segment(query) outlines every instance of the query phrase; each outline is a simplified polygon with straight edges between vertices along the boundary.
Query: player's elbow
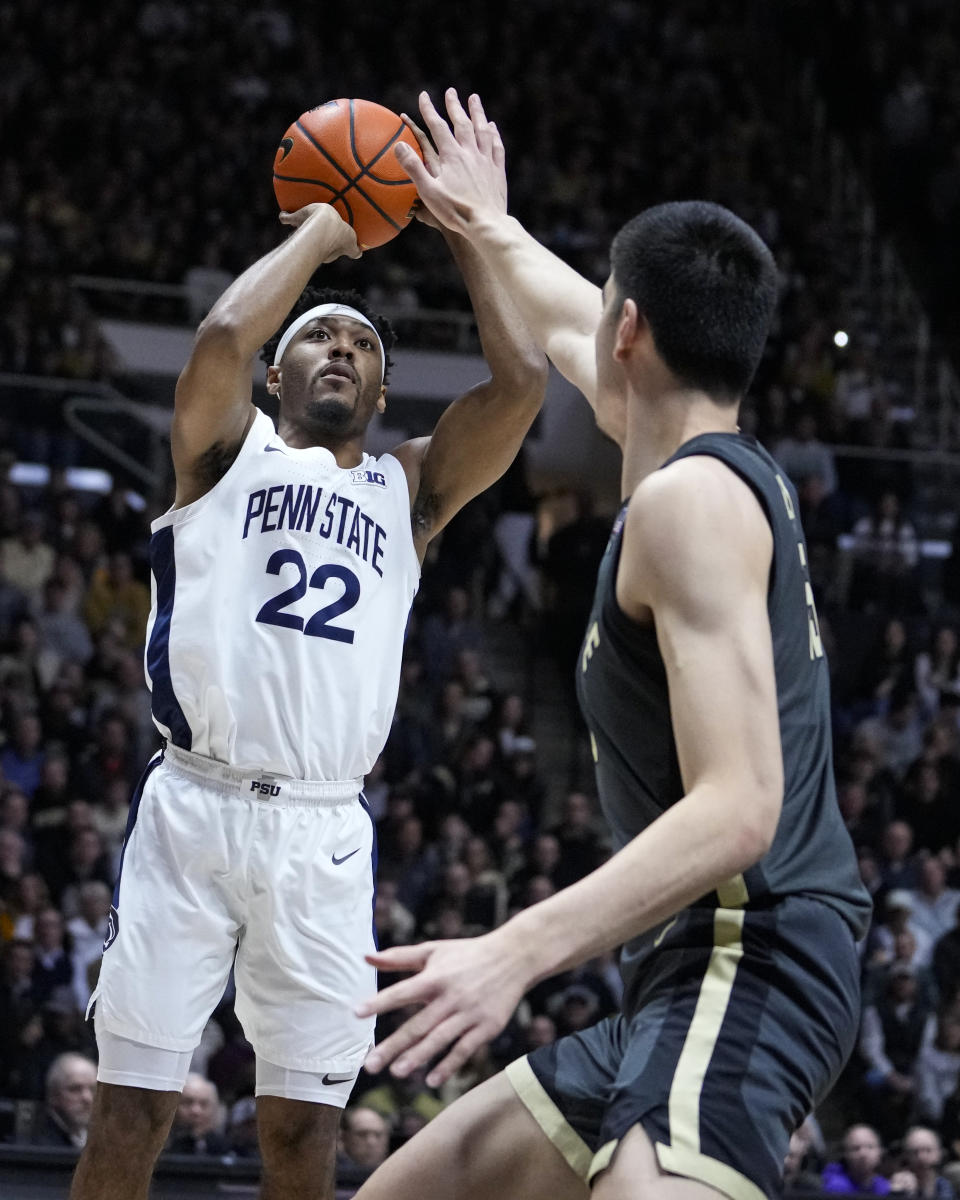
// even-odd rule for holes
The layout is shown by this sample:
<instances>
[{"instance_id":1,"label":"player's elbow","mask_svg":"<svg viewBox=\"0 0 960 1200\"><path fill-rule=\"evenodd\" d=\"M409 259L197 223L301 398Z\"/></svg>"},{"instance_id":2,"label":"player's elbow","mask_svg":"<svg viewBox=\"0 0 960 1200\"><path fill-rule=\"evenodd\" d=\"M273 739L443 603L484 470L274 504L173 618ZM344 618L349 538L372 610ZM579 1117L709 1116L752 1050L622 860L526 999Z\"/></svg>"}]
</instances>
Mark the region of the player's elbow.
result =
<instances>
[{"instance_id":1,"label":"player's elbow","mask_svg":"<svg viewBox=\"0 0 960 1200\"><path fill-rule=\"evenodd\" d=\"M502 395L511 397L514 404L520 403L524 408L539 409L544 400L549 372L547 358L534 347L530 346L492 368L493 383L496 390Z\"/></svg>"},{"instance_id":2,"label":"player's elbow","mask_svg":"<svg viewBox=\"0 0 960 1200\"><path fill-rule=\"evenodd\" d=\"M782 786L776 781L754 781L751 786L750 803L741 809L738 822L738 852L742 861L740 871L752 866L767 854L772 847L779 824L782 806Z\"/></svg>"},{"instance_id":3,"label":"player's elbow","mask_svg":"<svg viewBox=\"0 0 960 1200\"><path fill-rule=\"evenodd\" d=\"M215 307L204 319L197 329L194 341L193 353L216 354L220 356L240 359L248 357L249 351L247 345L248 337L245 333L244 324L240 317L227 306L220 308Z\"/></svg>"}]
</instances>

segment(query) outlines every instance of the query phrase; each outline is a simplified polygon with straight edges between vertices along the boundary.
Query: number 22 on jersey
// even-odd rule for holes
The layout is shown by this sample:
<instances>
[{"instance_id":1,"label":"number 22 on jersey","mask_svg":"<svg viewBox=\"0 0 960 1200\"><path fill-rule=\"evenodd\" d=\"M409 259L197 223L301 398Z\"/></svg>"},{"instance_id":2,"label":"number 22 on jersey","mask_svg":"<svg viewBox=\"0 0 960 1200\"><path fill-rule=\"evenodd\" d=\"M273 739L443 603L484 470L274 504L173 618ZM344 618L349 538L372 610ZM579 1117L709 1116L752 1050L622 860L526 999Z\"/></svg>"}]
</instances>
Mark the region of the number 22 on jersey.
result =
<instances>
[{"instance_id":1,"label":"number 22 on jersey","mask_svg":"<svg viewBox=\"0 0 960 1200\"><path fill-rule=\"evenodd\" d=\"M308 578L306 565L299 552L291 548L276 550L268 559L266 573L279 576L284 567L293 566L299 574L296 582L264 603L256 617L257 622L295 630L306 636L319 637L350 644L354 643L354 630L331 623L338 617L355 607L360 597L360 583L358 577L348 568L339 564L320 564ZM342 591L328 603L319 608L306 620L296 613L287 611L288 607L303 598L309 588L324 591L331 581L342 586Z\"/></svg>"}]
</instances>

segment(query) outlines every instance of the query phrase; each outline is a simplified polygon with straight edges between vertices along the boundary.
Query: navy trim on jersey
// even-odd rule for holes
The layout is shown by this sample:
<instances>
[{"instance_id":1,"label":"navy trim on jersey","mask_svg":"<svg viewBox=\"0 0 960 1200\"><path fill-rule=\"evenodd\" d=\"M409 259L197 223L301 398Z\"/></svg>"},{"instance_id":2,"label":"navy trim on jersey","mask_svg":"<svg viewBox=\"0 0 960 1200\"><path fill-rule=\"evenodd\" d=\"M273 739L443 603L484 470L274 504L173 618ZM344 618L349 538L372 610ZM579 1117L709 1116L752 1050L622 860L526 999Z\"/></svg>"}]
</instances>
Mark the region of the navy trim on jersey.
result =
<instances>
[{"instance_id":1,"label":"navy trim on jersey","mask_svg":"<svg viewBox=\"0 0 960 1200\"><path fill-rule=\"evenodd\" d=\"M372 831L371 862L373 890L372 895L372 931L375 948L379 949L375 920L375 909L377 893L378 865L378 853L377 830L376 824L362 791L359 796L359 801L370 819Z\"/></svg>"},{"instance_id":2,"label":"navy trim on jersey","mask_svg":"<svg viewBox=\"0 0 960 1200\"><path fill-rule=\"evenodd\" d=\"M142 775L131 799L112 900L108 923L108 929L103 948L104 953L116 938L119 931L119 903L121 879L126 850L135 826L144 789L151 774L163 761L164 756L162 751L149 762Z\"/></svg>"},{"instance_id":3,"label":"navy trim on jersey","mask_svg":"<svg viewBox=\"0 0 960 1200\"><path fill-rule=\"evenodd\" d=\"M150 548L151 566L156 582L156 615L147 651L147 669L152 683L152 709L157 721L170 731L170 741L176 746L189 751L192 747L192 732L174 691L171 678L169 659L169 639L176 586L176 570L174 550L174 531L171 525L157 530L151 537Z\"/></svg>"}]
</instances>

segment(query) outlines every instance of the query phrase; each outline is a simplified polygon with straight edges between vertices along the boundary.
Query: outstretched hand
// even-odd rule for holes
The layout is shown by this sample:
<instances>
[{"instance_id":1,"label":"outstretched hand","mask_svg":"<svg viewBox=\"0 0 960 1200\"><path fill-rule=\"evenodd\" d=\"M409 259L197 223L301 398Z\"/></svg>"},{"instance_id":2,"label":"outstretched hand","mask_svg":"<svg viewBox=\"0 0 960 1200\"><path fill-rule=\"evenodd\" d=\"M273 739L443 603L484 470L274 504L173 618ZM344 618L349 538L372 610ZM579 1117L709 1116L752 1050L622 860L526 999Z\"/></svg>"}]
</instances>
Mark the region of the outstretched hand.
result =
<instances>
[{"instance_id":1,"label":"outstretched hand","mask_svg":"<svg viewBox=\"0 0 960 1200\"><path fill-rule=\"evenodd\" d=\"M495 124L487 119L479 97L473 93L468 99L468 111L464 109L454 88L447 88L445 102L450 124L439 114L426 92L420 94L420 110L430 137L404 114L404 118L416 137L423 153L423 161L408 147L401 143L396 146L397 159L416 186L423 205L436 221L455 232L468 235L472 224L485 215L507 213L507 193L503 144Z\"/></svg>"},{"instance_id":2,"label":"outstretched hand","mask_svg":"<svg viewBox=\"0 0 960 1200\"><path fill-rule=\"evenodd\" d=\"M503 1030L528 986L529 978L525 964L501 944L497 931L474 938L422 943L367 955L367 961L382 971L399 972L412 971L418 973L383 990L356 1010L360 1017L412 1006L423 1006L369 1054L364 1067L375 1073L392 1063L392 1074L403 1077L449 1050L427 1076L428 1086L438 1086L456 1072L482 1046Z\"/></svg>"}]
</instances>

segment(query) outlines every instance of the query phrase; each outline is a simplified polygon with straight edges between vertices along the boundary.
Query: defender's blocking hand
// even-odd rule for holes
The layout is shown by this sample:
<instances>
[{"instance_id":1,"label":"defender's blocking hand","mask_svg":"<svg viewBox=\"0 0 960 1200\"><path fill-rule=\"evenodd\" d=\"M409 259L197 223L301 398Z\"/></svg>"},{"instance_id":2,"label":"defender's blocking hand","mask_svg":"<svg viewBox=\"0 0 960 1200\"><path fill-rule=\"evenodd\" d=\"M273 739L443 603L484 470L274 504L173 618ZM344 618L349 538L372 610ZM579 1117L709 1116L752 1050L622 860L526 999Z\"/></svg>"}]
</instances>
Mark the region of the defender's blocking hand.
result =
<instances>
[{"instance_id":1,"label":"defender's blocking hand","mask_svg":"<svg viewBox=\"0 0 960 1200\"><path fill-rule=\"evenodd\" d=\"M396 146L397 158L415 184L425 206L446 227L468 237L472 225L485 216L507 213L507 194L503 144L495 124L488 120L479 97L473 93L468 99L469 112L463 108L455 89L449 88L444 95L450 124L437 112L426 91L420 94L420 110L430 138L405 116L424 153L424 161L402 143Z\"/></svg>"}]
</instances>

